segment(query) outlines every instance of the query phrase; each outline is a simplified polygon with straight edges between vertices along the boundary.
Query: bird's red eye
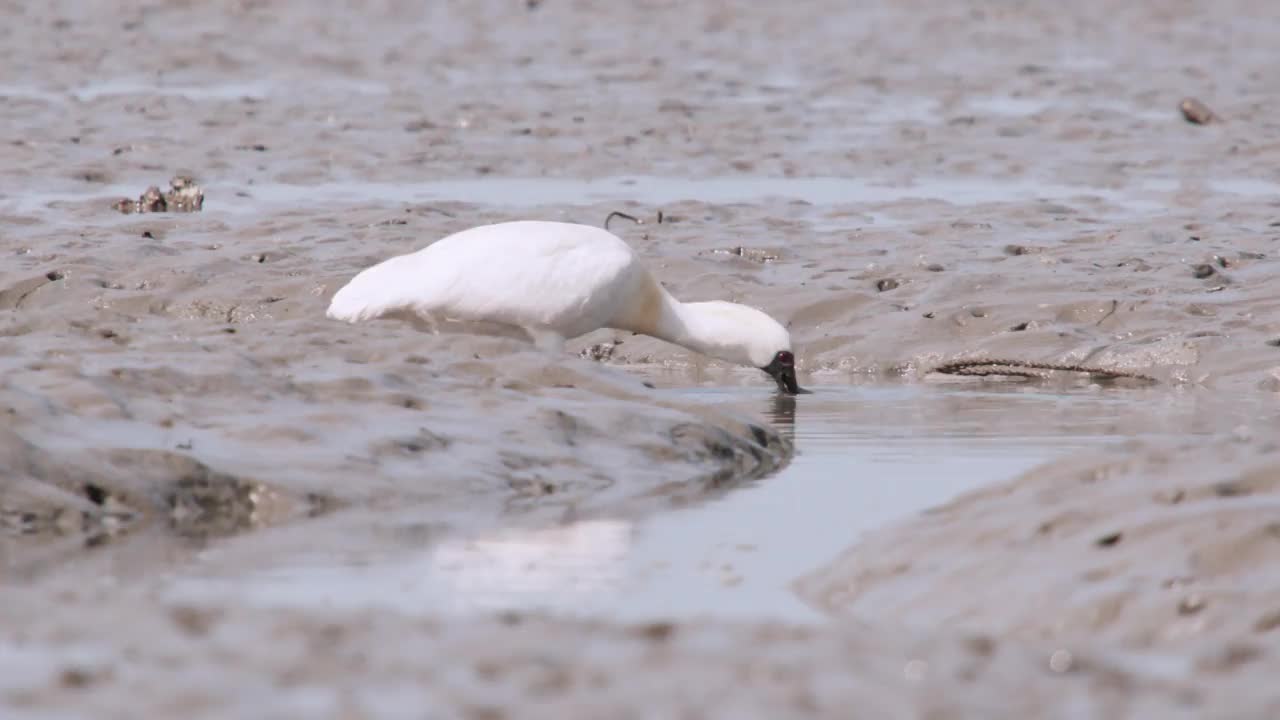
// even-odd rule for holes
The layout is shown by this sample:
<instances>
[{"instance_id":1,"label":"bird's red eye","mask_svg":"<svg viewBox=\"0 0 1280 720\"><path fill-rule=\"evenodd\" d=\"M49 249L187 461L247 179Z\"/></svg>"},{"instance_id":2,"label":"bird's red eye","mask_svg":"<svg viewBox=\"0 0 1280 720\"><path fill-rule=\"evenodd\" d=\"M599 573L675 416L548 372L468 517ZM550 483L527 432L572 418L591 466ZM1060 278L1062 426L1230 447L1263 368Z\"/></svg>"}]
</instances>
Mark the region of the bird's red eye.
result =
<instances>
[{"instance_id":1,"label":"bird's red eye","mask_svg":"<svg viewBox=\"0 0 1280 720\"><path fill-rule=\"evenodd\" d=\"M792 365L794 362L794 358L791 352L785 351L780 351L776 356L776 361L783 365Z\"/></svg>"}]
</instances>

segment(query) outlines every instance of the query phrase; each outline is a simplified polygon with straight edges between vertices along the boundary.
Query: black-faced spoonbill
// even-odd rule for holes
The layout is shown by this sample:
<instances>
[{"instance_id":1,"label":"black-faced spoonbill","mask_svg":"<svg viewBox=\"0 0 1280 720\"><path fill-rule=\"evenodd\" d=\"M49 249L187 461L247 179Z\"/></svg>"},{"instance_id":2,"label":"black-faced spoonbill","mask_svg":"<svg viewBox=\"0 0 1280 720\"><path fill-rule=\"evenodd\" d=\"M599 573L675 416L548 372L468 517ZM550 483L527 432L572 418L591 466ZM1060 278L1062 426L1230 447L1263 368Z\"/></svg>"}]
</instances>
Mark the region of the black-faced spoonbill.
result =
<instances>
[{"instance_id":1,"label":"black-faced spoonbill","mask_svg":"<svg viewBox=\"0 0 1280 720\"><path fill-rule=\"evenodd\" d=\"M352 323L406 312L427 321L442 319L491 322L520 327L542 347L562 350L564 341L606 327L655 337L720 360L759 368L771 376L781 391L791 395L807 392L798 386L789 332L769 315L746 305L721 301L682 303L667 292L646 268L630 246L608 230L586 225L545 221L516 221L474 227L448 236L416 252L393 257L360 272L333 296L327 317Z\"/></svg>"}]
</instances>

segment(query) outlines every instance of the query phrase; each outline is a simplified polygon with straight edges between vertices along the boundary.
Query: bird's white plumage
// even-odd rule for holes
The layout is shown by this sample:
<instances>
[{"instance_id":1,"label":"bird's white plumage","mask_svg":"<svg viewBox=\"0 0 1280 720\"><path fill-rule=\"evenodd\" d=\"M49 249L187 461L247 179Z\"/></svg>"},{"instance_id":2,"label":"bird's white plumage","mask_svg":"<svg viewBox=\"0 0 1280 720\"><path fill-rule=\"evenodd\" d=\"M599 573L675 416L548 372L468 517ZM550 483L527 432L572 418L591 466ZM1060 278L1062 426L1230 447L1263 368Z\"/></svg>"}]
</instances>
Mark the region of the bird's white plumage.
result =
<instances>
[{"instance_id":1,"label":"bird's white plumage","mask_svg":"<svg viewBox=\"0 0 1280 720\"><path fill-rule=\"evenodd\" d=\"M542 221L516 221L476 227L450 235L416 252L395 257L363 270L333 296L327 313L330 318L352 322L408 312L419 317L492 322L522 327L535 336L551 333L562 339L576 337L606 326L651 335L730 362L764 367L779 350L790 350L790 336L782 326L760 310L728 302L682 303L671 297L651 275L629 245L605 229L578 224Z\"/></svg>"}]
</instances>

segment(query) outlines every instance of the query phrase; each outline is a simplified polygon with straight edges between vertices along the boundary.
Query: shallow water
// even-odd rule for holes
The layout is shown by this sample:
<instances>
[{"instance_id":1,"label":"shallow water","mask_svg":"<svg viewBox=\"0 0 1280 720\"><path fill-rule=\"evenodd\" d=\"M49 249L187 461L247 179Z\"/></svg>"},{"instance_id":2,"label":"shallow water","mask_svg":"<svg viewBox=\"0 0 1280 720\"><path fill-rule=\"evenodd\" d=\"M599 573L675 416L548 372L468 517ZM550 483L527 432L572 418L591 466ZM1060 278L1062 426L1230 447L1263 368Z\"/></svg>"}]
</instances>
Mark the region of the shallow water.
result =
<instances>
[{"instance_id":1,"label":"shallow water","mask_svg":"<svg viewBox=\"0 0 1280 720\"><path fill-rule=\"evenodd\" d=\"M421 613L535 608L627 619L704 616L811 621L821 617L793 594L789 585L797 577L834 557L862 534L950 500L965 491L1010 478L1042 462L1138 436L1208 433L1221 428L1222 415L1203 412L1212 399L1202 394L1157 395L1141 390L1052 392L1019 385L992 384L981 388L942 386L818 387L814 395L782 399L761 386L688 388L668 391L701 402L724 403L761 413L796 440L797 456L781 473L734 489L717 498L638 521L596 518L549 528L511 530L421 544L341 553L318 551L273 559L268 568L247 573L233 562L220 563L216 546L171 580L169 593L187 599L225 596L270 606L388 607ZM1242 406L1235 411L1243 423L1255 410Z\"/></svg>"},{"instance_id":2,"label":"shallow water","mask_svg":"<svg viewBox=\"0 0 1280 720\"><path fill-rule=\"evenodd\" d=\"M580 206L600 202L636 203L659 206L692 201L717 204L746 203L779 200L822 206L860 205L870 217L885 217L866 208L914 200L938 201L961 207L1006 203L1044 202L1105 204L1093 209L1094 214L1116 212L1128 216L1164 213L1175 194L1186 188L1185 178L1145 177L1113 188L1026 180L917 178L908 183L871 181L849 177L709 177L695 179L636 175L577 179L534 177L463 178L420 182L347 181L304 184L267 182L243 183L216 181L206 183L205 217L247 216L302 207L388 203L403 204L464 202L523 208L546 206ZM135 198L149 185L157 184L159 178L149 177L133 182L94 187L90 192L69 182L66 189L32 192L27 188L7 188L0 182L0 212L25 214L46 212L67 203L100 202L104 209L120 198ZM1280 194L1280 184L1254 177L1197 178L1191 185L1221 195L1268 197ZM111 214L98 219L103 224L136 222L136 217Z\"/></svg>"}]
</instances>

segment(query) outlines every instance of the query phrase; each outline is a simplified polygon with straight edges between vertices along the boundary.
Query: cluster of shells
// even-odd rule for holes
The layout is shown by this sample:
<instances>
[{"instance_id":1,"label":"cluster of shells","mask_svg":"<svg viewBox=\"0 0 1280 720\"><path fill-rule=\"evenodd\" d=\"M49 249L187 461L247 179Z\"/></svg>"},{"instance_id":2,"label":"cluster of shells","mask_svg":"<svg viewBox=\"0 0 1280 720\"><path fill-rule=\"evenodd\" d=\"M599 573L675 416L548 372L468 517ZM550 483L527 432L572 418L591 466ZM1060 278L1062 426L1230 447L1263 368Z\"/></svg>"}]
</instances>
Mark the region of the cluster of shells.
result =
<instances>
[{"instance_id":1,"label":"cluster of shells","mask_svg":"<svg viewBox=\"0 0 1280 720\"><path fill-rule=\"evenodd\" d=\"M191 177L177 176L170 180L170 190L163 192L156 186L148 187L144 193L136 200L128 198L121 199L114 205L117 210L126 214L156 212L197 212L202 209L204 196L203 190Z\"/></svg>"}]
</instances>

